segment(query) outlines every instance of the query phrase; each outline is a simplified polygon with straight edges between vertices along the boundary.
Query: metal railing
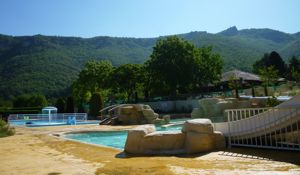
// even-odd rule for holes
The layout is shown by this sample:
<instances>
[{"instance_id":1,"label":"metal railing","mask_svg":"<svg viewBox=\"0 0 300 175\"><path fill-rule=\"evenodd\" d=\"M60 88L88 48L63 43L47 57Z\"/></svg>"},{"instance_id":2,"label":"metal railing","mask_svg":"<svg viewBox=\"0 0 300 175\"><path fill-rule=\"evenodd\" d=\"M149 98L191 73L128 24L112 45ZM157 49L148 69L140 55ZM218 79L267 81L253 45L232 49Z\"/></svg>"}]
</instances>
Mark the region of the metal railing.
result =
<instances>
[{"instance_id":1,"label":"metal railing","mask_svg":"<svg viewBox=\"0 0 300 175\"><path fill-rule=\"evenodd\" d=\"M77 121L75 122L83 122L87 121L87 114L85 113L59 113L55 114L10 114L7 121L11 123L20 121L31 122L35 122L54 123L64 123L73 118Z\"/></svg>"},{"instance_id":2,"label":"metal railing","mask_svg":"<svg viewBox=\"0 0 300 175\"><path fill-rule=\"evenodd\" d=\"M300 108L296 107L277 107L275 108L258 108L238 109L234 109L226 110L228 122L220 124L215 124L216 129L218 130L218 128L223 131L224 135L228 138L228 146L241 146L252 147L265 148L278 149L295 150L300 151Z\"/></svg>"}]
</instances>

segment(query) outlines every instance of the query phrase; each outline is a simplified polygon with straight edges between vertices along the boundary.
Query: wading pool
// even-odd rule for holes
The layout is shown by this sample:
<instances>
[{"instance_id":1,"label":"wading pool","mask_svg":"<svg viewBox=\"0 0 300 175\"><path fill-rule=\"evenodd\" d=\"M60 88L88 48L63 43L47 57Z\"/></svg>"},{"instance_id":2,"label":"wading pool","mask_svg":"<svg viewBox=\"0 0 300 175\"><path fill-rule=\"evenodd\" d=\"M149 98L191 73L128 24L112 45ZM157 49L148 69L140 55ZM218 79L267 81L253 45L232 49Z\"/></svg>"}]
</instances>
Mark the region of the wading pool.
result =
<instances>
[{"instance_id":1,"label":"wading pool","mask_svg":"<svg viewBox=\"0 0 300 175\"><path fill-rule=\"evenodd\" d=\"M79 141L81 142L93 144L105 146L112 147L119 149L124 149L125 144L127 137L127 131L99 131L97 132L93 132L73 133L67 134L66 133L65 138ZM156 130L159 131L176 131L181 130L182 126L183 125L176 125L172 126L164 127L156 126Z\"/></svg>"}]
</instances>

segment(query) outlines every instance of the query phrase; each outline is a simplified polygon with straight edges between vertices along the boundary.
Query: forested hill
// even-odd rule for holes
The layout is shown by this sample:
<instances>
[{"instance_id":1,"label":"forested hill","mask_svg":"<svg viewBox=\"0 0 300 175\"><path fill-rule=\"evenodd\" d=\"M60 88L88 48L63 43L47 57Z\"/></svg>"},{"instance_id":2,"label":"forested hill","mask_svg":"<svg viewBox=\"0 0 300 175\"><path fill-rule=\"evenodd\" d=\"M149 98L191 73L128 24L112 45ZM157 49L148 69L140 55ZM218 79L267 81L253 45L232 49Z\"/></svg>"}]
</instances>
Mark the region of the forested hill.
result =
<instances>
[{"instance_id":1,"label":"forested hill","mask_svg":"<svg viewBox=\"0 0 300 175\"><path fill-rule=\"evenodd\" d=\"M65 93L68 89L82 67L87 60L92 59L100 60L105 59L110 60L116 66L125 63L143 63L150 55L157 38L127 38L105 37L84 38L74 37L45 36L41 35L16 37L4 35L0 35L0 93L3 97L7 98L25 93L33 93L38 92L43 93L49 96L57 96ZM262 57L265 52L277 51L285 60L289 58L293 55L300 56L300 33L293 34L289 34L274 30L268 29L250 29L238 30L235 26L216 34L212 34L205 32L192 32L178 35L199 46L212 45L215 51L221 55L225 62L224 69L227 70L234 68L250 71L254 61Z\"/></svg>"}]
</instances>

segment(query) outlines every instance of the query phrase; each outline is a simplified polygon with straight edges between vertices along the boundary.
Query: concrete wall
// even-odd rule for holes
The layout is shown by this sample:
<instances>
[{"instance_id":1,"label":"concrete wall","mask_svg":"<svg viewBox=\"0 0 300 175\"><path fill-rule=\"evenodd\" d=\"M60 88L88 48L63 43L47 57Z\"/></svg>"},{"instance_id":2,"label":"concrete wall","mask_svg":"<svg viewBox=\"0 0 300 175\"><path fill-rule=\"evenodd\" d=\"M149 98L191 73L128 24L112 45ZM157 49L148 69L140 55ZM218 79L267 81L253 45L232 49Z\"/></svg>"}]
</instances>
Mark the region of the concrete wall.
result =
<instances>
[{"instance_id":1,"label":"concrete wall","mask_svg":"<svg viewBox=\"0 0 300 175\"><path fill-rule=\"evenodd\" d=\"M194 108L198 108L199 106L198 100L194 99L195 100L186 100L168 101L150 102L144 102L144 104L147 104L156 112L168 113L173 112L185 112L190 113L193 109Z\"/></svg>"}]
</instances>

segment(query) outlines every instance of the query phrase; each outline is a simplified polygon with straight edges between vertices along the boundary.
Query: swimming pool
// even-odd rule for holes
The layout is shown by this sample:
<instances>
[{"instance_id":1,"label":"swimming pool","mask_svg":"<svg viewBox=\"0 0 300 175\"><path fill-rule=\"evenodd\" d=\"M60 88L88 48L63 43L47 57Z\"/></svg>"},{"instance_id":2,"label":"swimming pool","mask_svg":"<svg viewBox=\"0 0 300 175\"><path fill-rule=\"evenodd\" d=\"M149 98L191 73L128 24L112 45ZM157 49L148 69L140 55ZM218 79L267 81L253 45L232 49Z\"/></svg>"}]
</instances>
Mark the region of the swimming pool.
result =
<instances>
[{"instance_id":1,"label":"swimming pool","mask_svg":"<svg viewBox=\"0 0 300 175\"><path fill-rule=\"evenodd\" d=\"M93 132L73 133L67 134L66 133L65 138L75 140L86 143L94 144L99 145L111 147L119 149L124 149L125 144L127 137L127 131L99 131L97 132ZM176 125L174 126L164 127L156 126L156 130L159 131L176 131L181 130L182 126L183 125Z\"/></svg>"}]
</instances>

